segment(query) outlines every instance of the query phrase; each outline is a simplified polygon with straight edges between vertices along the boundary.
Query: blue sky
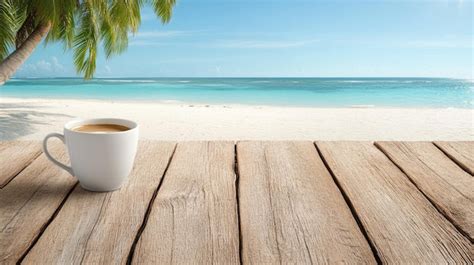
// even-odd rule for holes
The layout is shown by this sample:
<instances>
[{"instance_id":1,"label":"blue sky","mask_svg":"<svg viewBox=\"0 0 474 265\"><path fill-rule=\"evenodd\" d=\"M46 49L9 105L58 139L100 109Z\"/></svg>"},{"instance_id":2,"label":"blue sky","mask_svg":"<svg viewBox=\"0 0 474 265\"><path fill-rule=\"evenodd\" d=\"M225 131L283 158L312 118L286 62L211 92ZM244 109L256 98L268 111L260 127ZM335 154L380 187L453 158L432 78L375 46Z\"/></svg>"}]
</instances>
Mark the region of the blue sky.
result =
<instances>
[{"instance_id":1,"label":"blue sky","mask_svg":"<svg viewBox=\"0 0 474 265\"><path fill-rule=\"evenodd\" d=\"M98 59L96 77L390 77L401 76L473 78L473 1L463 0L350 1L336 0L330 1L306 0L178 0L171 23L163 25L157 20L150 8L144 8L142 12L142 24L138 33L130 37L128 51L105 61L102 51ZM72 51L65 52L61 44L50 44L38 47L16 76L21 77L48 77L77 76L72 63Z\"/></svg>"}]
</instances>

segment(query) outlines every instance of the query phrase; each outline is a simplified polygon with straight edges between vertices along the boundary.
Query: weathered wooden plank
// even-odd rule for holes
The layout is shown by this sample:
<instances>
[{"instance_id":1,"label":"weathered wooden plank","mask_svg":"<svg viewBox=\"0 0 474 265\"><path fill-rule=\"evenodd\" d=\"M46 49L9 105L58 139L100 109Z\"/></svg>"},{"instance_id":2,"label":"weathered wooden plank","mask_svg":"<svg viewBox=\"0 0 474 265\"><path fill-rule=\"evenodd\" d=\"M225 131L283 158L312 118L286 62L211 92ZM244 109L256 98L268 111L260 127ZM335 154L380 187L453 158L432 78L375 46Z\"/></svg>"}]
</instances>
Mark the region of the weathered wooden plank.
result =
<instances>
[{"instance_id":1,"label":"weathered wooden plank","mask_svg":"<svg viewBox=\"0 0 474 265\"><path fill-rule=\"evenodd\" d=\"M136 246L132 263L143 264L239 264L239 238L235 182L236 178L234 170L234 144L229 142L185 142L178 144L169 168L157 195L144 230Z\"/></svg>"},{"instance_id":2,"label":"weathered wooden plank","mask_svg":"<svg viewBox=\"0 0 474 265\"><path fill-rule=\"evenodd\" d=\"M24 264L125 264L137 234L143 222L149 204L160 182L176 144L168 142L140 142L134 167L127 183L120 190L106 193L97 193L85 191L79 185L72 193L55 219L47 228L23 261Z\"/></svg>"},{"instance_id":3,"label":"weathered wooden plank","mask_svg":"<svg viewBox=\"0 0 474 265\"><path fill-rule=\"evenodd\" d=\"M267 264L294 264L377 263L368 243L364 237L343 197L323 163L313 143L309 142L239 142L237 146L237 156L239 175L239 199L242 254L242 263Z\"/></svg>"},{"instance_id":4,"label":"weathered wooden plank","mask_svg":"<svg viewBox=\"0 0 474 265\"><path fill-rule=\"evenodd\" d=\"M436 209L405 175L379 150L372 143L350 142L318 142L317 145L344 192L350 200L382 262L397 264L418 264L422 263L429 264L472 264L472 244L450 222L439 213Z\"/></svg>"},{"instance_id":5,"label":"weathered wooden plank","mask_svg":"<svg viewBox=\"0 0 474 265\"><path fill-rule=\"evenodd\" d=\"M441 151L430 142L377 142L376 146L392 160L416 185L445 216L451 221L472 241L474 233L474 178L460 168Z\"/></svg>"},{"instance_id":6,"label":"weathered wooden plank","mask_svg":"<svg viewBox=\"0 0 474 265\"><path fill-rule=\"evenodd\" d=\"M77 181L63 170L49 162L43 153L6 186L0 191L0 263L5 264L15 263L29 247L45 226ZM57 156L59 160L65 161L67 160L63 144L51 142L50 146L51 152Z\"/></svg>"},{"instance_id":7,"label":"weathered wooden plank","mask_svg":"<svg viewBox=\"0 0 474 265\"><path fill-rule=\"evenodd\" d=\"M474 175L474 141L466 141L448 142L438 141L433 143L437 146L448 156L463 169L472 175Z\"/></svg>"},{"instance_id":8,"label":"weathered wooden plank","mask_svg":"<svg viewBox=\"0 0 474 265\"><path fill-rule=\"evenodd\" d=\"M13 178L20 172L25 168L36 158L41 154L41 147L40 142L34 141L7 141L3 142L0 142L0 189L4 187Z\"/></svg>"}]
</instances>

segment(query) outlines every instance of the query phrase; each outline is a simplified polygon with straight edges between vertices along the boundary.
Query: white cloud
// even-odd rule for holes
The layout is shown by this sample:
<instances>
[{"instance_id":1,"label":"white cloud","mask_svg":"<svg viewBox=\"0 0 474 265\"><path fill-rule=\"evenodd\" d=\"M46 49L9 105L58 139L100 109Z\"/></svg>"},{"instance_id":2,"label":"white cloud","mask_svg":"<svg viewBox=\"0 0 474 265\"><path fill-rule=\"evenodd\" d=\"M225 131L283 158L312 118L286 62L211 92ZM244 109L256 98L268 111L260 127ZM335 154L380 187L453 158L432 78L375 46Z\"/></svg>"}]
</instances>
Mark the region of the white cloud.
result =
<instances>
[{"instance_id":1,"label":"white cloud","mask_svg":"<svg viewBox=\"0 0 474 265\"><path fill-rule=\"evenodd\" d=\"M129 37L131 41L129 43L130 46L159 46L168 45L170 44L163 44L163 40L167 40L172 39L177 37L190 36L199 31L182 31L177 30L173 31L146 31L138 32L135 34L130 34Z\"/></svg>"},{"instance_id":2,"label":"white cloud","mask_svg":"<svg viewBox=\"0 0 474 265\"><path fill-rule=\"evenodd\" d=\"M107 74L111 74L112 72L112 71L109 65L105 65L104 69L104 73Z\"/></svg>"},{"instance_id":3,"label":"white cloud","mask_svg":"<svg viewBox=\"0 0 474 265\"><path fill-rule=\"evenodd\" d=\"M52 77L64 75L65 69L63 65L59 61L57 57L53 56L48 60L43 59L38 61L34 63L27 63L23 65L19 70L17 75L25 77Z\"/></svg>"},{"instance_id":4,"label":"white cloud","mask_svg":"<svg viewBox=\"0 0 474 265\"><path fill-rule=\"evenodd\" d=\"M54 71L62 71L60 72L64 71L64 67L59 61L57 58L58 57L53 56L51 59L51 63Z\"/></svg>"},{"instance_id":5,"label":"white cloud","mask_svg":"<svg viewBox=\"0 0 474 265\"><path fill-rule=\"evenodd\" d=\"M448 40L447 40L414 40L410 41L402 42L397 46L412 48L473 48L473 45L471 41Z\"/></svg>"},{"instance_id":6,"label":"white cloud","mask_svg":"<svg viewBox=\"0 0 474 265\"><path fill-rule=\"evenodd\" d=\"M392 48L418 48L423 49L436 48L440 49L443 48L448 49L461 48L459 49L468 48L473 48L474 46L472 40L463 36L448 36L438 39L376 39L364 40L342 39L334 41L338 44L341 44L355 46L375 47Z\"/></svg>"},{"instance_id":7,"label":"white cloud","mask_svg":"<svg viewBox=\"0 0 474 265\"><path fill-rule=\"evenodd\" d=\"M135 41L131 41L129 44L129 46L165 46L170 44L168 43L167 43L156 41L141 40L137 40Z\"/></svg>"},{"instance_id":8,"label":"white cloud","mask_svg":"<svg viewBox=\"0 0 474 265\"><path fill-rule=\"evenodd\" d=\"M318 40L292 40L288 41L274 40L270 41L254 40L226 40L220 42L216 44L217 47L224 48L231 48L254 49L278 49L285 48L300 47L309 45L318 42Z\"/></svg>"},{"instance_id":9,"label":"white cloud","mask_svg":"<svg viewBox=\"0 0 474 265\"><path fill-rule=\"evenodd\" d=\"M180 36L187 35L191 33L191 31L180 31L176 30L174 31L142 31L138 32L135 34L130 34L129 37L134 38L163 38Z\"/></svg>"},{"instance_id":10,"label":"white cloud","mask_svg":"<svg viewBox=\"0 0 474 265\"><path fill-rule=\"evenodd\" d=\"M141 16L141 20L143 21L147 21L155 19L158 19L156 15L153 13L142 13Z\"/></svg>"},{"instance_id":11,"label":"white cloud","mask_svg":"<svg viewBox=\"0 0 474 265\"><path fill-rule=\"evenodd\" d=\"M129 46L171 46L169 45L178 46L193 46L201 48L221 48L244 49L279 49L299 47L307 46L315 43L320 42L317 40L304 40L284 41L276 40L272 41L250 40L218 40L220 41L211 40L204 42L198 42L194 43L186 42L173 42L162 40L145 39L132 40L129 44Z\"/></svg>"}]
</instances>

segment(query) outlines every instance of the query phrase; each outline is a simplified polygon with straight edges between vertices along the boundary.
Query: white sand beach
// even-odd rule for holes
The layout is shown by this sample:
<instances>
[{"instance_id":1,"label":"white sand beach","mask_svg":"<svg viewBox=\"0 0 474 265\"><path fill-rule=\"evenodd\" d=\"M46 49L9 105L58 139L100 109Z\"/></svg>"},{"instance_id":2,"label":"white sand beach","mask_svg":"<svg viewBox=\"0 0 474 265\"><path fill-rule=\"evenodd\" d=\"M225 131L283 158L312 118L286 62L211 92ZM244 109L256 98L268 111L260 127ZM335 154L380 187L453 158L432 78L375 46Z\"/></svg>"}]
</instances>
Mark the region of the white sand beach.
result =
<instances>
[{"instance_id":1,"label":"white sand beach","mask_svg":"<svg viewBox=\"0 0 474 265\"><path fill-rule=\"evenodd\" d=\"M121 102L89 100L29 99L0 98L0 140L27 139L42 139L48 132L61 132L63 124L69 120L76 118L119 117L137 121L140 126L140 138L145 139L172 140L342 140L474 140L474 110L450 108L446 109L382 108L311 108L232 105L192 105L181 103L135 102Z\"/></svg>"}]
</instances>

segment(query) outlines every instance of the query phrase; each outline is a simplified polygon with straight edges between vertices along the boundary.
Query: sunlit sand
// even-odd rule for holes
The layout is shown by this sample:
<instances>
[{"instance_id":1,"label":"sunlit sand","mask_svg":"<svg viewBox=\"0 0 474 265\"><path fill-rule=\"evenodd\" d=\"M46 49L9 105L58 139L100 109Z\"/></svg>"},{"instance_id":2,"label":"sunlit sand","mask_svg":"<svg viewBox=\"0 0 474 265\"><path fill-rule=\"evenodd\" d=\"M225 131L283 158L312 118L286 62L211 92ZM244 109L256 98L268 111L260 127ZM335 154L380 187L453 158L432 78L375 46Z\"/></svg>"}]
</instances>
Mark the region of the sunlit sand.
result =
<instances>
[{"instance_id":1,"label":"sunlit sand","mask_svg":"<svg viewBox=\"0 0 474 265\"><path fill-rule=\"evenodd\" d=\"M140 139L174 140L349 140L474 140L474 110L457 108L384 108L370 107L344 108L312 108L230 105L202 105L178 103L128 102L121 102L90 100L63 100L3 98L0 103L0 140L23 139L41 139L48 133L54 131L61 132L64 122L76 118L105 117L120 117L137 121L140 126Z\"/></svg>"}]
</instances>

